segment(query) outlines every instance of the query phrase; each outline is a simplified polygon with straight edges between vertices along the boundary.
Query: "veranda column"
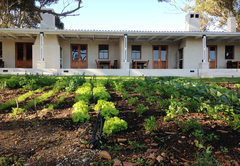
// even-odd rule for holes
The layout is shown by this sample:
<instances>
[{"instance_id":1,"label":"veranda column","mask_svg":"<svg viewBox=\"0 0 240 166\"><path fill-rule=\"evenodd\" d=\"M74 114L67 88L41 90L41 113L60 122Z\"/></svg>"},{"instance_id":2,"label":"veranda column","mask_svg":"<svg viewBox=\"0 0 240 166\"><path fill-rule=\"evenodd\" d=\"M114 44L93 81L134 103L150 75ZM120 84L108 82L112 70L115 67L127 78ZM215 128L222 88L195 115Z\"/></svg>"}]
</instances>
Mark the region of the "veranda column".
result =
<instances>
[{"instance_id":1,"label":"veranda column","mask_svg":"<svg viewBox=\"0 0 240 166\"><path fill-rule=\"evenodd\" d=\"M44 61L44 33L42 32L40 32L40 61Z\"/></svg>"},{"instance_id":2,"label":"veranda column","mask_svg":"<svg viewBox=\"0 0 240 166\"><path fill-rule=\"evenodd\" d=\"M131 63L127 62L127 34L124 34L123 49L123 62L121 62L121 69L129 69L130 64Z\"/></svg>"},{"instance_id":3,"label":"veranda column","mask_svg":"<svg viewBox=\"0 0 240 166\"><path fill-rule=\"evenodd\" d=\"M206 39L206 35L204 35L202 36L203 44L203 56L202 63L199 63L199 69L209 69L209 62L207 60L207 48L206 43L207 45Z\"/></svg>"},{"instance_id":4,"label":"veranda column","mask_svg":"<svg viewBox=\"0 0 240 166\"><path fill-rule=\"evenodd\" d=\"M124 37L124 62L127 62L127 34L125 34Z\"/></svg>"},{"instance_id":5,"label":"veranda column","mask_svg":"<svg viewBox=\"0 0 240 166\"><path fill-rule=\"evenodd\" d=\"M40 32L40 44L39 42L40 46L40 61L37 62L37 69L46 69L47 68L47 64L44 60L44 33L42 32Z\"/></svg>"}]
</instances>

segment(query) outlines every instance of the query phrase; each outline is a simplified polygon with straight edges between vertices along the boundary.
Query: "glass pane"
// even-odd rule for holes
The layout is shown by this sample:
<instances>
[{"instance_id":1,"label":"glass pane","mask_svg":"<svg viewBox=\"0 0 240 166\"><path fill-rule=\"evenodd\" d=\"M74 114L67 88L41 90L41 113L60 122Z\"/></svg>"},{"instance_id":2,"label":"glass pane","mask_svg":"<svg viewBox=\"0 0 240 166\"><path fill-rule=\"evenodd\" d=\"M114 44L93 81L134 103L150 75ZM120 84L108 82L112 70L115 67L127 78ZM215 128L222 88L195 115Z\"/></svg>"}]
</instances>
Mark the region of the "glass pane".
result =
<instances>
[{"instance_id":1,"label":"glass pane","mask_svg":"<svg viewBox=\"0 0 240 166\"><path fill-rule=\"evenodd\" d=\"M2 42L0 42L0 51L2 48Z\"/></svg>"},{"instance_id":2,"label":"glass pane","mask_svg":"<svg viewBox=\"0 0 240 166\"><path fill-rule=\"evenodd\" d=\"M226 52L233 52L233 46L226 46Z\"/></svg>"},{"instance_id":3,"label":"glass pane","mask_svg":"<svg viewBox=\"0 0 240 166\"><path fill-rule=\"evenodd\" d=\"M78 46L72 46L72 60L78 60Z\"/></svg>"},{"instance_id":4,"label":"glass pane","mask_svg":"<svg viewBox=\"0 0 240 166\"><path fill-rule=\"evenodd\" d=\"M99 45L99 58L102 59L108 59L108 45Z\"/></svg>"},{"instance_id":5,"label":"glass pane","mask_svg":"<svg viewBox=\"0 0 240 166\"><path fill-rule=\"evenodd\" d=\"M100 53L102 51L108 51L108 45L99 45L99 49Z\"/></svg>"},{"instance_id":6,"label":"glass pane","mask_svg":"<svg viewBox=\"0 0 240 166\"><path fill-rule=\"evenodd\" d=\"M215 61L215 47L210 47L210 61Z\"/></svg>"},{"instance_id":7,"label":"glass pane","mask_svg":"<svg viewBox=\"0 0 240 166\"><path fill-rule=\"evenodd\" d=\"M27 46L26 51L26 55L27 53L26 58L29 60L33 59L32 58L32 44L26 44L26 48Z\"/></svg>"},{"instance_id":8,"label":"glass pane","mask_svg":"<svg viewBox=\"0 0 240 166\"><path fill-rule=\"evenodd\" d=\"M141 50L141 46L132 46L132 52L140 52Z\"/></svg>"},{"instance_id":9,"label":"glass pane","mask_svg":"<svg viewBox=\"0 0 240 166\"><path fill-rule=\"evenodd\" d=\"M166 48L167 47L163 46L161 48L161 61L166 61L166 52L167 54Z\"/></svg>"},{"instance_id":10,"label":"glass pane","mask_svg":"<svg viewBox=\"0 0 240 166\"><path fill-rule=\"evenodd\" d=\"M87 49L86 51L86 46L81 46L81 51L80 49L81 53L81 60L86 60L86 55Z\"/></svg>"},{"instance_id":11,"label":"glass pane","mask_svg":"<svg viewBox=\"0 0 240 166\"><path fill-rule=\"evenodd\" d=\"M23 44L17 44L17 59L19 60L23 60Z\"/></svg>"},{"instance_id":12,"label":"glass pane","mask_svg":"<svg viewBox=\"0 0 240 166\"><path fill-rule=\"evenodd\" d=\"M137 52L135 56L137 57L134 59L140 59L140 52Z\"/></svg>"},{"instance_id":13,"label":"glass pane","mask_svg":"<svg viewBox=\"0 0 240 166\"><path fill-rule=\"evenodd\" d=\"M153 50L153 61L158 61L159 56L158 58L159 55L159 52L158 47L154 47Z\"/></svg>"},{"instance_id":14,"label":"glass pane","mask_svg":"<svg viewBox=\"0 0 240 166\"><path fill-rule=\"evenodd\" d=\"M108 57L108 53L106 51L103 56L104 56L104 59L107 59Z\"/></svg>"}]
</instances>

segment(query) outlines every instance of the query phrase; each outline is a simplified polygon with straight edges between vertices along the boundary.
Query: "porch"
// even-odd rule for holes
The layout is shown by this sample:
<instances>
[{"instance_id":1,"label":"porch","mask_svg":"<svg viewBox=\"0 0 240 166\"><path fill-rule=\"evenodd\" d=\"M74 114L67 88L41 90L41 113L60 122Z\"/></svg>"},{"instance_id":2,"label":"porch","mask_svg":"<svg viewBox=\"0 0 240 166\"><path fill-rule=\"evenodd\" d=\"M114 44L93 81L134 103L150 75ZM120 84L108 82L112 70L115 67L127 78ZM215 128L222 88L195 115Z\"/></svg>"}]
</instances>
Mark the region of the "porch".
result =
<instances>
[{"instance_id":1,"label":"porch","mask_svg":"<svg viewBox=\"0 0 240 166\"><path fill-rule=\"evenodd\" d=\"M81 75L84 73L89 76L94 76L92 75L101 76L154 76L170 76L191 77L240 77L240 69L57 69L38 69L18 68L20 69L12 68L0 68L0 74L6 74L21 75L25 74L56 75L62 76L67 75Z\"/></svg>"}]
</instances>

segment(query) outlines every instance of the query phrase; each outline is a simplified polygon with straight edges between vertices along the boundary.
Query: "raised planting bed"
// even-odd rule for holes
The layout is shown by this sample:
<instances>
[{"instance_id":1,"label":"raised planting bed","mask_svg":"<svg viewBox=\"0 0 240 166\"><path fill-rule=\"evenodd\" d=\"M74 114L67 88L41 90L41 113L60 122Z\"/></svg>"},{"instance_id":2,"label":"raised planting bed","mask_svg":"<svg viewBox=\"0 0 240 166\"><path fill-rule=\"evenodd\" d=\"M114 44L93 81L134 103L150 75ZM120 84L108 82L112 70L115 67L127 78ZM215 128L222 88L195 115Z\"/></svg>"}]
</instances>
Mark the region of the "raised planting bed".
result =
<instances>
[{"instance_id":1,"label":"raised planting bed","mask_svg":"<svg viewBox=\"0 0 240 166\"><path fill-rule=\"evenodd\" d=\"M200 163L204 165L224 165L240 165L240 112L238 86L231 82L231 86L224 82L209 83L186 79L169 77L151 78L146 77L124 78L117 77L95 78L90 77L78 84L76 79L66 78L72 84L69 88L62 88L46 99L36 104L37 115L34 106L14 116L10 116L12 106L0 111L0 165L28 165L112 165L117 163L125 165L129 164L144 165L195 165ZM109 120L108 127L103 130L108 132L103 134L101 140L96 149L90 149L88 142L94 129L99 108L103 110L102 119ZM7 98L0 102L0 107L8 101L28 92L17 88L13 89L7 88L0 91L2 96ZM18 105L22 109L28 102L46 94L54 88L50 88L31 96ZM116 128L110 128L110 123L117 126L121 119L127 123L127 129L125 124ZM78 111L86 117L79 121L73 118ZM55 82L62 78L57 77ZM49 105L55 105L49 109ZM110 110L111 114L105 111ZM228 88L223 87L225 84Z\"/></svg>"}]
</instances>

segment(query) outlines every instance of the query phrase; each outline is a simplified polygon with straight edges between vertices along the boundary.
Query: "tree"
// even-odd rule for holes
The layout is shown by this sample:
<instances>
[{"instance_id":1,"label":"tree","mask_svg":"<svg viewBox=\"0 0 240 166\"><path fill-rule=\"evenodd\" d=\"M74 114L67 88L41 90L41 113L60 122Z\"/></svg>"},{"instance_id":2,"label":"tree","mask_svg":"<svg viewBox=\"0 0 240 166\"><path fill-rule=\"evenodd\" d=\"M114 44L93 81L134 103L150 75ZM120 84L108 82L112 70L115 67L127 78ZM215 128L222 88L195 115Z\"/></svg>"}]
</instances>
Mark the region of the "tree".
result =
<instances>
[{"instance_id":1,"label":"tree","mask_svg":"<svg viewBox=\"0 0 240 166\"><path fill-rule=\"evenodd\" d=\"M51 10L46 10L45 8L53 4L59 3L60 0L0 0L0 27L5 28L13 27L24 28L24 27L29 28L35 27L39 24L41 19L42 19L40 13L48 13L52 14L56 16L56 22L59 28L60 22L62 27L64 27L60 20L60 16L62 17L71 16L75 16L79 14L72 14L81 8L80 3L81 5L81 0L67 0L63 7L62 12L60 13L55 12ZM76 4L77 3L76 7L74 9L67 11L68 7L72 6L72 4Z\"/></svg>"},{"instance_id":2,"label":"tree","mask_svg":"<svg viewBox=\"0 0 240 166\"><path fill-rule=\"evenodd\" d=\"M239 33L240 31L240 1L238 0L183 0L180 2L176 2L176 0L157 0L160 2L167 2L171 5L175 7L175 8L184 12L188 12L190 10L201 14L201 30L209 30L209 28L213 26L218 29L226 30L226 26L228 17L235 17L236 19L236 29Z\"/></svg>"},{"instance_id":3,"label":"tree","mask_svg":"<svg viewBox=\"0 0 240 166\"><path fill-rule=\"evenodd\" d=\"M62 22L61 21L59 17L57 16L55 16L55 27L58 29L64 29L64 23Z\"/></svg>"}]
</instances>

